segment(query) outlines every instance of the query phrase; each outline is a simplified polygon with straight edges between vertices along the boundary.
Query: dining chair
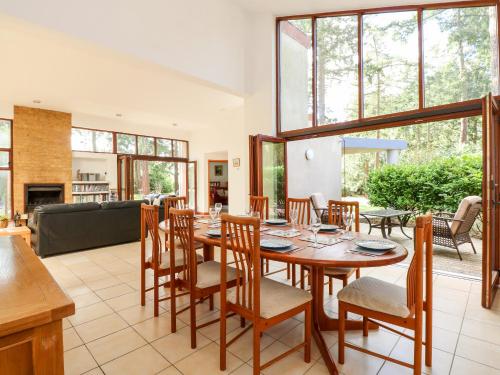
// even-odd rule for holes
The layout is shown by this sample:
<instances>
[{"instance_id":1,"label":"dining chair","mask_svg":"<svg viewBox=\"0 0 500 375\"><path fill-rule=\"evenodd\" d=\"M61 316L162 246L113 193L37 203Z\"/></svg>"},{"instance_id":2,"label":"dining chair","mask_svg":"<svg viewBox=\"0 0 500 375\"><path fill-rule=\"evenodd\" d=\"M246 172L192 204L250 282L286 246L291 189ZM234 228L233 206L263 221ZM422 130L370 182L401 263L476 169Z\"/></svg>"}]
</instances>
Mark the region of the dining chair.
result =
<instances>
[{"instance_id":1,"label":"dining chair","mask_svg":"<svg viewBox=\"0 0 500 375\"><path fill-rule=\"evenodd\" d=\"M311 204L309 198L286 198L286 214L288 222L290 222L290 211L294 209L297 210L297 224L302 225L310 225L311 221ZM291 274L292 285L295 286L296 284L296 264L288 264L287 267L287 279L290 279L290 270Z\"/></svg>"},{"instance_id":2,"label":"dining chair","mask_svg":"<svg viewBox=\"0 0 500 375\"><path fill-rule=\"evenodd\" d=\"M311 359L311 336L312 296L305 291L261 276L260 247L260 220L252 217L239 217L222 214L221 260L222 272L221 280L220 343L220 368L223 372L226 368L226 349L251 328L253 328L253 374L256 375L277 361L294 352L304 348L304 359L308 364ZM304 311L304 341L267 362L261 366L260 359L260 342L262 333L268 329ZM226 317L231 311L252 323L228 342L226 336ZM235 261L237 278L235 287L229 290L226 286L228 275L226 270L227 258L227 252L231 252Z\"/></svg>"},{"instance_id":3,"label":"dining chair","mask_svg":"<svg viewBox=\"0 0 500 375\"><path fill-rule=\"evenodd\" d=\"M143 203L141 206L141 305L145 307L146 292L154 290L154 316L159 316L159 302L169 300L170 296L159 298L159 286L170 287L171 281L175 279L175 274L182 270L181 264L185 261L179 255L179 251L163 251L162 244L159 233L159 207L156 205L148 205ZM146 289L146 270L150 268L153 272L153 286ZM147 257L147 241L151 242L151 255ZM197 262L202 262L203 258L201 255L197 257ZM175 261L172 263L170 255L174 255ZM161 277L169 280L160 282ZM177 296L185 295L188 293L182 293ZM173 269L169 266L174 263ZM172 248L176 249L174 244Z\"/></svg>"},{"instance_id":4,"label":"dining chair","mask_svg":"<svg viewBox=\"0 0 500 375\"><path fill-rule=\"evenodd\" d=\"M259 212L260 220L265 220L269 219L269 198L265 196L256 196L250 195L250 206L251 212ZM261 267L262 274L270 274L270 267L268 259L262 259L263 264L266 267ZM275 273L283 271L285 269L281 269L272 273Z\"/></svg>"},{"instance_id":5,"label":"dining chair","mask_svg":"<svg viewBox=\"0 0 500 375\"><path fill-rule=\"evenodd\" d=\"M344 230L360 232L359 211L359 202L353 201L346 201L328 200L328 223L332 225L337 225ZM329 295L333 295L333 279L337 279L342 281L344 287L346 286L350 277L355 273L357 280L360 276L360 269L351 267L326 267L323 274L328 278L328 289ZM355 218L348 228L344 225L343 216L343 212L351 212ZM307 267L303 266L301 268L301 274L300 285L303 290L304 288L304 281L306 276L305 271L309 271Z\"/></svg>"},{"instance_id":6,"label":"dining chair","mask_svg":"<svg viewBox=\"0 0 500 375\"><path fill-rule=\"evenodd\" d=\"M432 366L432 275L426 274L426 290L425 302L423 297L424 271L424 245L426 256L426 273L432 272L432 215L418 216L416 222L414 248L414 254L407 272L406 288L371 277L362 277L354 281L340 291L337 296L339 301L339 334L338 357L341 364L345 363L345 347L353 349L413 369L413 373L420 375L422 371L422 345L425 345L425 362L427 366ZM349 343L345 342L345 315L348 311L363 316L363 336L368 336L368 324L372 323L414 341L414 353L413 364L398 360ZM414 337L386 325L380 322L387 323L414 331ZM425 343L423 339L423 316L424 308L426 313L426 332Z\"/></svg>"},{"instance_id":7,"label":"dining chair","mask_svg":"<svg viewBox=\"0 0 500 375\"><path fill-rule=\"evenodd\" d=\"M189 309L190 313L191 348L196 348L196 330L202 328L219 321L219 319L215 319L197 326L196 319L196 305L204 301L208 297L210 305L210 310L213 310L213 295L221 290L221 263L214 261L198 262L198 255L195 248L193 220L194 222L194 214L193 210L189 209L182 210L170 208L169 216L170 247L174 247L176 239L180 244L176 250L183 261L179 267L181 268L175 280L174 269L170 269L170 278L176 282L170 284L170 295L175 296L177 286L183 290L187 290L190 296L190 301L187 307L177 311L176 302L176 298L170 298L171 331L176 333L176 319L177 315ZM223 281L228 283L228 287L234 286L236 282L236 269L226 265L222 268L226 276ZM171 251L170 256L170 263L174 262L174 255Z\"/></svg>"}]
</instances>

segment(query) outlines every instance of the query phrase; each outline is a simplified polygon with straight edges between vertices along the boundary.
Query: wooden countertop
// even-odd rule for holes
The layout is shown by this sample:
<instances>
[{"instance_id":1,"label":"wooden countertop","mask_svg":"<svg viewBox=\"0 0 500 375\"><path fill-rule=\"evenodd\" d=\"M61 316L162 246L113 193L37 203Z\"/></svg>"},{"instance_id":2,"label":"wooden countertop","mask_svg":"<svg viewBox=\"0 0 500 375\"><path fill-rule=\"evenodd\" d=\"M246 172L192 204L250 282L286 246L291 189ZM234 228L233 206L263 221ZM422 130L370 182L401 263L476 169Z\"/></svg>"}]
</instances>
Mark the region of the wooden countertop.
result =
<instances>
[{"instance_id":1,"label":"wooden countertop","mask_svg":"<svg viewBox=\"0 0 500 375\"><path fill-rule=\"evenodd\" d=\"M10 236L8 237L0 237L0 337L52 322L74 314L75 308L73 301L65 294L33 251L20 236Z\"/></svg>"}]
</instances>

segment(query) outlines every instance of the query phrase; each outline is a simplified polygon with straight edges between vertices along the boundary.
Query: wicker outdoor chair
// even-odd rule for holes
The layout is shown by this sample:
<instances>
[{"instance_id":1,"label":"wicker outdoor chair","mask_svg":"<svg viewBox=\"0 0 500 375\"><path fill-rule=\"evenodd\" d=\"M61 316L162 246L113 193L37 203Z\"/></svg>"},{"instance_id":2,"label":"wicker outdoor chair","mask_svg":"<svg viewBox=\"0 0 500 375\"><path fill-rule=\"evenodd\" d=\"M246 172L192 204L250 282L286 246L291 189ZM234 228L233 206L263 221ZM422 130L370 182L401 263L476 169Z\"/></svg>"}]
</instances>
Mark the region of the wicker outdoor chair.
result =
<instances>
[{"instance_id":1,"label":"wicker outdoor chair","mask_svg":"<svg viewBox=\"0 0 500 375\"><path fill-rule=\"evenodd\" d=\"M433 243L439 245L455 249L461 261L462 259L459 249L459 245L466 243L470 243L475 254L477 254L476 250L470 236L470 231L477 217L481 211L482 204L480 196L469 196L462 200L455 214L442 212L433 217Z\"/></svg>"}]
</instances>

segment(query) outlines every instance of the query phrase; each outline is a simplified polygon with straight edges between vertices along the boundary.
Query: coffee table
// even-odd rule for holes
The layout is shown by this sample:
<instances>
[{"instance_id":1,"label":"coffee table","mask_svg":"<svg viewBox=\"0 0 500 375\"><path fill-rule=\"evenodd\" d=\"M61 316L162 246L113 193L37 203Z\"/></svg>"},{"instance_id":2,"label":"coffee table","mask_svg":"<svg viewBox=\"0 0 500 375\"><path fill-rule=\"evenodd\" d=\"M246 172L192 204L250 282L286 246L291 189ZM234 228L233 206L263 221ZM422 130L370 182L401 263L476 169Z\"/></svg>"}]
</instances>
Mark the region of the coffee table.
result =
<instances>
[{"instance_id":1,"label":"coffee table","mask_svg":"<svg viewBox=\"0 0 500 375\"><path fill-rule=\"evenodd\" d=\"M373 228L381 228L382 236L387 239L388 235L391 235L392 227L399 227L401 231L407 238L412 239L404 232L403 225L403 217L414 213L413 211L409 211L390 209L383 209L379 210L366 211L359 214L368 221L370 227L368 234L370 234ZM369 217L376 218L380 218L381 220L380 224L373 224ZM392 219L397 219L397 222L393 222Z\"/></svg>"}]
</instances>

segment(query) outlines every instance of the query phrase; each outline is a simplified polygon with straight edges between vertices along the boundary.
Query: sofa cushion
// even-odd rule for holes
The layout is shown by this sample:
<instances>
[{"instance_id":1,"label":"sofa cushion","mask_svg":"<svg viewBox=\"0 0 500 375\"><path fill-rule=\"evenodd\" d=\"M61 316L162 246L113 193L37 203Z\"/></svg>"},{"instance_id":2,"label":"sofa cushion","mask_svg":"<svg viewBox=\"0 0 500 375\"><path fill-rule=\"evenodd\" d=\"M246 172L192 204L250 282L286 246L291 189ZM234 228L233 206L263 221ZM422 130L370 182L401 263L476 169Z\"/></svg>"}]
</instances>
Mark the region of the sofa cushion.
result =
<instances>
[{"instance_id":1,"label":"sofa cushion","mask_svg":"<svg viewBox=\"0 0 500 375\"><path fill-rule=\"evenodd\" d=\"M132 200L128 201L124 201L104 202L99 205L104 209L116 209L129 208L133 208L139 206L143 203L148 203L148 201L144 200Z\"/></svg>"},{"instance_id":2,"label":"sofa cushion","mask_svg":"<svg viewBox=\"0 0 500 375\"><path fill-rule=\"evenodd\" d=\"M36 215L41 213L46 214L58 213L75 212L87 211L98 210L101 208L99 203L93 202L88 202L86 203L77 203L67 204L63 203L59 204L55 204L43 205L36 207L34 211Z\"/></svg>"}]
</instances>

